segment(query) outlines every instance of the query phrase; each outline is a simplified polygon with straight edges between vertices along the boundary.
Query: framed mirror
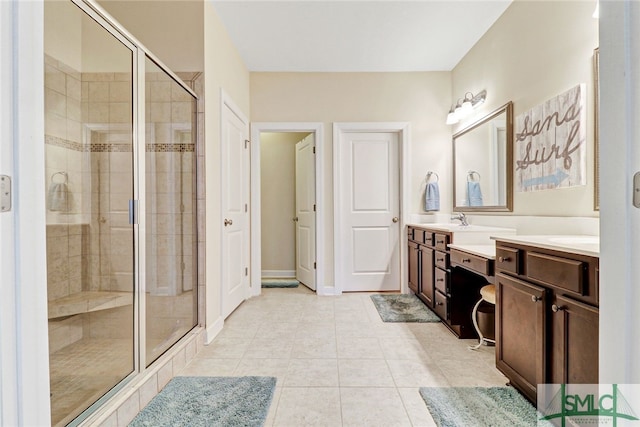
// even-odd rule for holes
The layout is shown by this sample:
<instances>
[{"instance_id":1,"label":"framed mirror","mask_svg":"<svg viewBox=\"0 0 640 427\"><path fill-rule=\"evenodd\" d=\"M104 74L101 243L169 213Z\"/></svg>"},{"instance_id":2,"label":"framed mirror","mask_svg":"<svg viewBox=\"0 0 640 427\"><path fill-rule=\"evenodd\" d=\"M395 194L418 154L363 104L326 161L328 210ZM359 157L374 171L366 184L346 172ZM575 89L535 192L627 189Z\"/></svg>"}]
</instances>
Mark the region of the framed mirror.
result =
<instances>
[{"instance_id":1,"label":"framed mirror","mask_svg":"<svg viewBox=\"0 0 640 427\"><path fill-rule=\"evenodd\" d=\"M511 101L501 107L462 130L453 135L453 163L454 169L453 212L481 212L513 211L513 105Z\"/></svg>"}]
</instances>

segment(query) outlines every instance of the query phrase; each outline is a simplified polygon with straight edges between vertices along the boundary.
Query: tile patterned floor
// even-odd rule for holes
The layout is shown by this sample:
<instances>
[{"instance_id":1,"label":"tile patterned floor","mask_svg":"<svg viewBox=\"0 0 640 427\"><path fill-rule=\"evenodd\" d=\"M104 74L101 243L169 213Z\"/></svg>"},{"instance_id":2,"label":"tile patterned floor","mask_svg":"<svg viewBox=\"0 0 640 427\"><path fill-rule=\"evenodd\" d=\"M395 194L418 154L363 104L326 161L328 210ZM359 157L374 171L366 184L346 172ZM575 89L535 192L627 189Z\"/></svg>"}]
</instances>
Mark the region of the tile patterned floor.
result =
<instances>
[{"instance_id":1,"label":"tile patterned floor","mask_svg":"<svg viewBox=\"0 0 640 427\"><path fill-rule=\"evenodd\" d=\"M261 296L246 301L226 320L223 331L182 371L180 375L226 376L261 375L277 377L277 387L267 420L266 426L435 426L434 422L419 394L418 388L424 386L501 386L508 381L495 367L493 347L482 347L476 352L467 349L475 340L458 340L441 323L382 323L368 293L347 294L337 297L319 297L302 286L296 289L263 289Z\"/></svg>"}]
</instances>

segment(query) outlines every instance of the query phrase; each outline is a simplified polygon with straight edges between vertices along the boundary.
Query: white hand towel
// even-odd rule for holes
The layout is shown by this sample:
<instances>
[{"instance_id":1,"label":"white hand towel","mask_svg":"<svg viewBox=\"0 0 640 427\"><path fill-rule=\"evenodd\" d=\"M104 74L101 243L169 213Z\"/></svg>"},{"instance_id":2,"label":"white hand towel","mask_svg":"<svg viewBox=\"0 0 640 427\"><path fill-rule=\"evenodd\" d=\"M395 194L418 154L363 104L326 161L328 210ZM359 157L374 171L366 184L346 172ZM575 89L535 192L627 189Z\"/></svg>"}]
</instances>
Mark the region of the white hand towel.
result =
<instances>
[{"instance_id":1,"label":"white hand towel","mask_svg":"<svg viewBox=\"0 0 640 427\"><path fill-rule=\"evenodd\" d=\"M55 211L66 212L69 210L68 195L68 186L64 183L51 183L48 190L47 201L47 208L51 211Z\"/></svg>"}]
</instances>

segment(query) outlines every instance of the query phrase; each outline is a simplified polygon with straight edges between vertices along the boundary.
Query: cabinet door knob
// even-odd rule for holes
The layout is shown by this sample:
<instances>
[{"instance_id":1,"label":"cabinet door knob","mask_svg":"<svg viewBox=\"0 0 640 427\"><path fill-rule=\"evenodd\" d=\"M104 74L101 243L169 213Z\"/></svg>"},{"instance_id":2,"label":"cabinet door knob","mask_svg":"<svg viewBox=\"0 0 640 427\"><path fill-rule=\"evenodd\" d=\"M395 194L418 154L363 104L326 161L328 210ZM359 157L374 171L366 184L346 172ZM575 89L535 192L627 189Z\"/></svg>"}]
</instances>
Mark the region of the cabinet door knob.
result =
<instances>
[{"instance_id":1,"label":"cabinet door knob","mask_svg":"<svg viewBox=\"0 0 640 427\"><path fill-rule=\"evenodd\" d=\"M565 307L556 305L557 304L553 304L551 308L554 313L556 313L565 309Z\"/></svg>"},{"instance_id":2,"label":"cabinet door knob","mask_svg":"<svg viewBox=\"0 0 640 427\"><path fill-rule=\"evenodd\" d=\"M441 306L444 304L441 302L436 302L436 305Z\"/></svg>"},{"instance_id":3,"label":"cabinet door knob","mask_svg":"<svg viewBox=\"0 0 640 427\"><path fill-rule=\"evenodd\" d=\"M533 295L532 294L531 299L533 302L537 302L541 300L541 297L540 297Z\"/></svg>"},{"instance_id":4,"label":"cabinet door knob","mask_svg":"<svg viewBox=\"0 0 640 427\"><path fill-rule=\"evenodd\" d=\"M499 258L498 256L498 261L502 263L503 262L508 262L512 259L509 257L504 257L500 256Z\"/></svg>"},{"instance_id":5,"label":"cabinet door knob","mask_svg":"<svg viewBox=\"0 0 640 427\"><path fill-rule=\"evenodd\" d=\"M233 224L233 221L229 219L225 219L224 222L224 227L229 226Z\"/></svg>"},{"instance_id":6,"label":"cabinet door knob","mask_svg":"<svg viewBox=\"0 0 640 427\"><path fill-rule=\"evenodd\" d=\"M465 263L470 263L471 261L471 259L462 259L462 262Z\"/></svg>"}]
</instances>

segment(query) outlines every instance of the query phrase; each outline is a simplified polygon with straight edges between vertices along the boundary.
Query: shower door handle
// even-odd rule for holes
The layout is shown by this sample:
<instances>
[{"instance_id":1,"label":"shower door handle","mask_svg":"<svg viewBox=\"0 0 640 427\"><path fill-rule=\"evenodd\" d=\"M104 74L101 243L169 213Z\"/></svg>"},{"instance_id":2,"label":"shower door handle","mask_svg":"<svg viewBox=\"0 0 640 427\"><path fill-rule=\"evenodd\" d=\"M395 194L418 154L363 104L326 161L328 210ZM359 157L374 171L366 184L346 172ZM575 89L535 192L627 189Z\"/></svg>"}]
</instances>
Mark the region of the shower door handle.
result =
<instances>
[{"instance_id":1,"label":"shower door handle","mask_svg":"<svg viewBox=\"0 0 640 427\"><path fill-rule=\"evenodd\" d=\"M129 223L130 225L134 225L138 224L138 200L129 200ZM100 222L103 223L102 219L101 217Z\"/></svg>"}]
</instances>

